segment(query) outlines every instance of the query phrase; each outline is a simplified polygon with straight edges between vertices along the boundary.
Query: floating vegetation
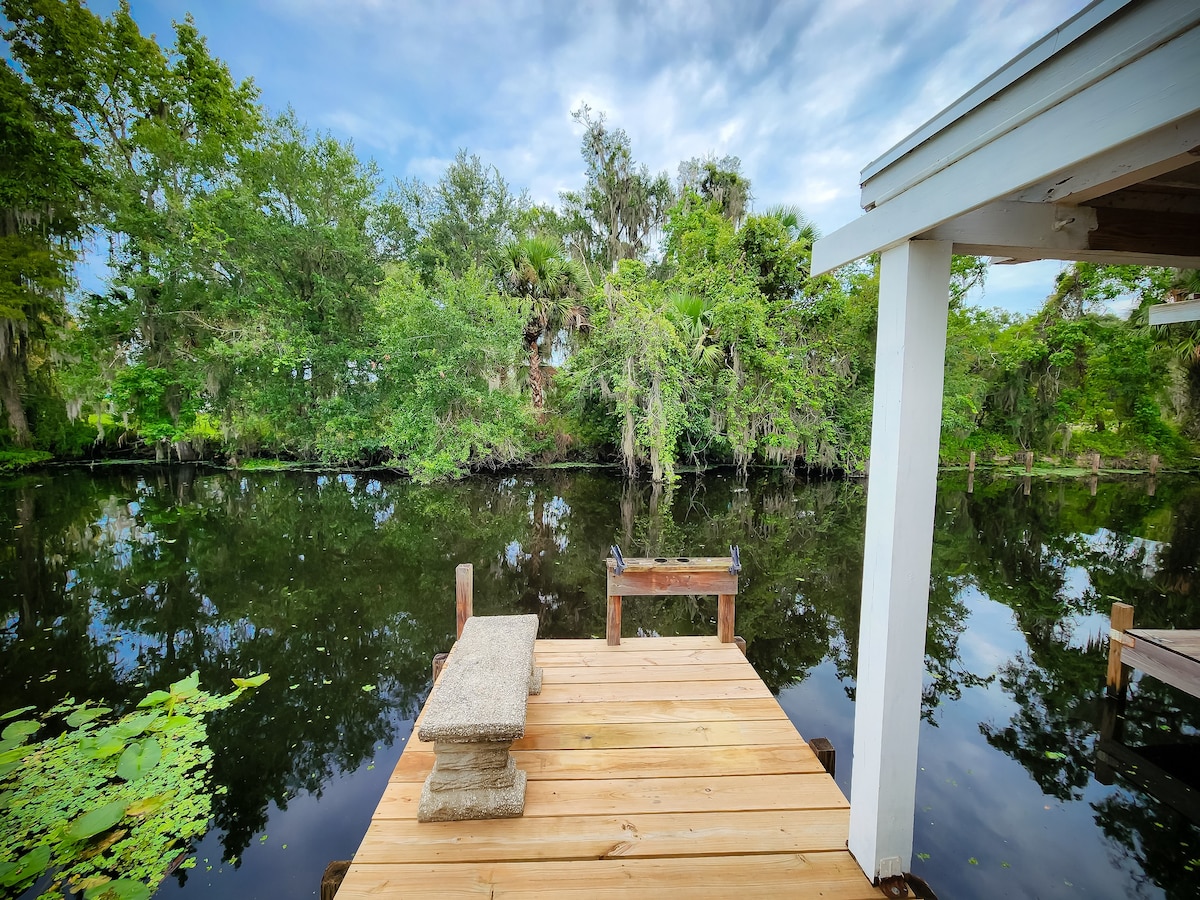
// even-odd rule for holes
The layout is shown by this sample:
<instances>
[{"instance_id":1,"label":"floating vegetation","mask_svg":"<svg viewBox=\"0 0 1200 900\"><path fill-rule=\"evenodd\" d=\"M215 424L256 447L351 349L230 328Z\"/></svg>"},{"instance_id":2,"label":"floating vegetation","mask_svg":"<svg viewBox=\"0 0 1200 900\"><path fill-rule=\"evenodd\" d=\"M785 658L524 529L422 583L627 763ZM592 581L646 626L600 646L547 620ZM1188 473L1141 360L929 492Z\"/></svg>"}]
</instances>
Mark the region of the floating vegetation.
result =
<instances>
[{"instance_id":1,"label":"floating vegetation","mask_svg":"<svg viewBox=\"0 0 1200 900\"><path fill-rule=\"evenodd\" d=\"M267 675L233 679L236 689L220 697L200 691L198 671L165 689L153 691L133 710L114 720L111 709L66 699L41 716L25 718L30 706L0 716L6 722L0 740L0 896L17 897L48 871L53 875L41 898L61 897L64 890L83 891L85 900L138 900L149 897L171 870L196 865L187 855L188 844L206 831L211 815L213 787L208 776L212 758L203 716L228 707L248 689L265 683Z\"/></svg>"}]
</instances>

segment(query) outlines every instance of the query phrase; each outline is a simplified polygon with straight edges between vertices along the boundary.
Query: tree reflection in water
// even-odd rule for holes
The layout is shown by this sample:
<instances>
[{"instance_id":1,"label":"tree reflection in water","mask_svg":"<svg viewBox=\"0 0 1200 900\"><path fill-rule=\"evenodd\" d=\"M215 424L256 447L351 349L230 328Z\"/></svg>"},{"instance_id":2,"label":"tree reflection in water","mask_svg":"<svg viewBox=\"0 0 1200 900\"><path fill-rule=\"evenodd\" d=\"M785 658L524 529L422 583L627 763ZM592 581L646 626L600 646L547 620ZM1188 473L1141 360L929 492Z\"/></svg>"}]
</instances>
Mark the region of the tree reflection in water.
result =
<instances>
[{"instance_id":1,"label":"tree reflection in water","mask_svg":"<svg viewBox=\"0 0 1200 900\"><path fill-rule=\"evenodd\" d=\"M207 852L254 861L248 872L196 870L186 884L188 895L246 896L289 883L309 893L328 859L352 854L370 816L372 799L322 825L319 852L289 857L261 836L295 827L299 799L328 809L366 783L376 797L429 687L429 660L452 642L454 566L473 562L477 613L534 612L546 637L600 637L604 631L604 557L615 542L629 555L725 555L736 542L743 564L736 624L756 668L773 691L800 691L819 667L852 699L866 501L862 483L758 477L744 482L723 471L687 476L671 489L631 484L602 471L568 470L473 478L459 484L419 487L386 473L243 473L185 467L46 470L0 481L0 576L6 589L0 661L0 706L51 705L66 694L123 705L198 668L204 685L219 687L231 676L267 670L273 677L251 700L210 723L218 848ZM1102 706L1108 610L1114 597L1133 603L1143 627L1200 627L1200 488L1191 480L1160 478L1152 497L1141 482L1103 483L1093 498L1083 484L1040 483L1027 498L1016 481L991 482L980 472L973 494L954 475L943 478L937 506L923 717L939 740L971 741L947 712L979 710L973 737L991 750L988 777L1002 778L999 759L1016 760L1047 799L1091 805L1095 825L1072 840L1106 843L1112 870L1098 876L1117 893L1192 897L1200 854L1197 826L1126 782L1105 788L1091 779ZM1129 705L1124 740L1141 745L1196 735L1200 703L1144 678ZM624 609L626 634L715 633L715 598L630 598ZM963 650L982 603L1008 609L1015 652L989 665ZM972 882L963 857L922 861L925 878L967 891L1007 892L1003 874ZM1000 697L1013 709L1006 721L990 714ZM1047 871L1032 876L1034 885L1062 880Z\"/></svg>"}]
</instances>

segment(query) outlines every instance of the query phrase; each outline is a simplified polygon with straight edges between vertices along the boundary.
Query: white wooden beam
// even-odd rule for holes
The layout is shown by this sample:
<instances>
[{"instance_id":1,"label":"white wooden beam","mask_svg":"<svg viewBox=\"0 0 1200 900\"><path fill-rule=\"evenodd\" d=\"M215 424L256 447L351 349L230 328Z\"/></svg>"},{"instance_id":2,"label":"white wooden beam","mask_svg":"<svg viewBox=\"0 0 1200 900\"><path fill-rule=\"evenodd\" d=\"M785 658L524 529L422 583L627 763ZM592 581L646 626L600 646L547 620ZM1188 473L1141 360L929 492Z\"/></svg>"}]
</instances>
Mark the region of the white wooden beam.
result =
<instances>
[{"instance_id":1,"label":"white wooden beam","mask_svg":"<svg viewBox=\"0 0 1200 900\"><path fill-rule=\"evenodd\" d=\"M1200 299L1193 299L1153 305L1149 309L1149 320L1151 325L1161 325L1200 321Z\"/></svg>"},{"instance_id":2,"label":"white wooden beam","mask_svg":"<svg viewBox=\"0 0 1200 900\"><path fill-rule=\"evenodd\" d=\"M920 235L920 240L941 240L954 242L956 253L960 245L998 248L994 251L977 253L973 255L1002 255L999 248L1020 247L1047 251L1047 256L1059 251L1082 250L1088 248L1088 233L1097 227L1097 213L1093 208L1010 201L998 201L942 224Z\"/></svg>"},{"instance_id":3,"label":"white wooden beam","mask_svg":"<svg viewBox=\"0 0 1200 900\"><path fill-rule=\"evenodd\" d=\"M1160 130L1172 131L1186 119L1192 128L1200 119L1200 27L1193 27L1054 106L933 174L816 243L813 253L813 272L817 275L876 251L892 247L960 215L997 200L1013 197L1021 190L1051 176L1071 178L1073 169L1089 160Z\"/></svg>"},{"instance_id":4,"label":"white wooden beam","mask_svg":"<svg viewBox=\"0 0 1200 900\"><path fill-rule=\"evenodd\" d=\"M917 756L942 397L951 249L950 242L910 241L882 254L868 501L856 689L849 848L869 878L879 878L911 871Z\"/></svg>"},{"instance_id":5,"label":"white wooden beam","mask_svg":"<svg viewBox=\"0 0 1200 900\"><path fill-rule=\"evenodd\" d=\"M1058 251L1048 252L1037 248L1003 247L992 245L975 245L954 243L954 252L961 255L990 256L993 263L999 264L1028 262L1046 259L1092 262L1110 265L1162 266L1180 268L1200 268L1200 256L1186 256L1129 251L1099 250Z\"/></svg>"}]
</instances>

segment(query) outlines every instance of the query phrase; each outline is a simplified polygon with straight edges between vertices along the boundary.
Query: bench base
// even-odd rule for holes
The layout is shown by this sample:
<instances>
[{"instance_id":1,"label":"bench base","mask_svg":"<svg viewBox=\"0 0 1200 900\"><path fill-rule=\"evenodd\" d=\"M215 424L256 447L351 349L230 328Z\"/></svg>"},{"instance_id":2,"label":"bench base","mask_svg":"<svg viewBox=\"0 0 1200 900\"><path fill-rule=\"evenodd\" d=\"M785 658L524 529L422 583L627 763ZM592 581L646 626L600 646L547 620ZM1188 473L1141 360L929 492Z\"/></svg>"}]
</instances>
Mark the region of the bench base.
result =
<instances>
[{"instance_id":1,"label":"bench base","mask_svg":"<svg viewBox=\"0 0 1200 900\"><path fill-rule=\"evenodd\" d=\"M524 771L515 768L513 783L506 787L468 787L446 790L433 790L428 778L423 787L418 807L417 819L422 822L452 821L519 817L523 814L527 777Z\"/></svg>"}]
</instances>

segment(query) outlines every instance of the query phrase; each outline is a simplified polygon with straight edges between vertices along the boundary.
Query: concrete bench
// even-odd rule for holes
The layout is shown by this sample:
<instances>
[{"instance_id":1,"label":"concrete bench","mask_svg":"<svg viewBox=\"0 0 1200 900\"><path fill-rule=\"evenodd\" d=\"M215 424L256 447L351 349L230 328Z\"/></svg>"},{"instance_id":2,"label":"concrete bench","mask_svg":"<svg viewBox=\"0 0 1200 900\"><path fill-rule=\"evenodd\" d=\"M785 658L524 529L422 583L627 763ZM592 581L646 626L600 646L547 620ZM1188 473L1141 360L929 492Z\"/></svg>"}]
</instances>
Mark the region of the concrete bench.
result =
<instances>
[{"instance_id":1,"label":"concrete bench","mask_svg":"<svg viewBox=\"0 0 1200 900\"><path fill-rule=\"evenodd\" d=\"M517 768L509 752L511 743L525 734L527 695L541 693L542 670L532 665L538 620L536 615L474 617L468 619L427 702L418 732L419 740L434 742L435 764L424 784L418 807L419 822L515 817L523 814L526 774Z\"/></svg>"}]
</instances>

